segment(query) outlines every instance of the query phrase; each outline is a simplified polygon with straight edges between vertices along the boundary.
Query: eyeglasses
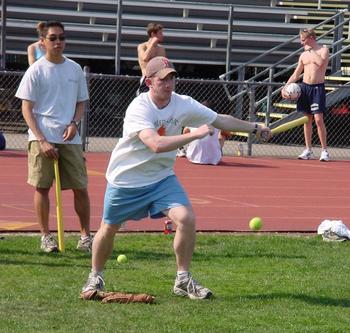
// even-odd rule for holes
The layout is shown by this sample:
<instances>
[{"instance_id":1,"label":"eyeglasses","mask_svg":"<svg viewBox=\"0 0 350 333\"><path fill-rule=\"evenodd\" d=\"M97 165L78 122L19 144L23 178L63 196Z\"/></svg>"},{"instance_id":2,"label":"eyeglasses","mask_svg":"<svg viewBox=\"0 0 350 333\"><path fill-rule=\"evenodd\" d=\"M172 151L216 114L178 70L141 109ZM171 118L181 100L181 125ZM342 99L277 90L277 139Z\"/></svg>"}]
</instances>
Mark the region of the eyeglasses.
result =
<instances>
[{"instance_id":1,"label":"eyeglasses","mask_svg":"<svg viewBox=\"0 0 350 333\"><path fill-rule=\"evenodd\" d=\"M66 37L63 35L58 36L56 35L51 35L45 38L52 42L56 41L57 40L61 41L65 41Z\"/></svg>"}]
</instances>

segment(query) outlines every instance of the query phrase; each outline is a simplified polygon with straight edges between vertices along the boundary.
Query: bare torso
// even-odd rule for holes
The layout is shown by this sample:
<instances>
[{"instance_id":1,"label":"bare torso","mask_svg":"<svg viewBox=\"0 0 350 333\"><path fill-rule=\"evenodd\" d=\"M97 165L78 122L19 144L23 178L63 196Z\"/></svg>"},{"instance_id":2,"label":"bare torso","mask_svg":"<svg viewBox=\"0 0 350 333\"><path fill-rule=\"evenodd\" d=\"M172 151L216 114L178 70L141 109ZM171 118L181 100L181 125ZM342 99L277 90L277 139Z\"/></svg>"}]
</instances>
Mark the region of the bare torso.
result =
<instances>
[{"instance_id":1,"label":"bare torso","mask_svg":"<svg viewBox=\"0 0 350 333\"><path fill-rule=\"evenodd\" d=\"M145 76L145 72L146 66L150 59L151 59L157 56L166 56L165 50L163 46L159 45L150 47L150 40L138 45L138 60L140 68L142 72L142 76ZM143 60L144 55L149 48L148 59L149 60Z\"/></svg>"},{"instance_id":2,"label":"bare torso","mask_svg":"<svg viewBox=\"0 0 350 333\"><path fill-rule=\"evenodd\" d=\"M327 69L328 63L328 49L325 47L320 46L320 47L312 52L304 52L301 56L301 62L303 63L304 69L303 82L310 84L316 84L323 83L325 79L325 74ZM321 65L316 61L319 60L317 57L321 57L323 61Z\"/></svg>"}]
</instances>

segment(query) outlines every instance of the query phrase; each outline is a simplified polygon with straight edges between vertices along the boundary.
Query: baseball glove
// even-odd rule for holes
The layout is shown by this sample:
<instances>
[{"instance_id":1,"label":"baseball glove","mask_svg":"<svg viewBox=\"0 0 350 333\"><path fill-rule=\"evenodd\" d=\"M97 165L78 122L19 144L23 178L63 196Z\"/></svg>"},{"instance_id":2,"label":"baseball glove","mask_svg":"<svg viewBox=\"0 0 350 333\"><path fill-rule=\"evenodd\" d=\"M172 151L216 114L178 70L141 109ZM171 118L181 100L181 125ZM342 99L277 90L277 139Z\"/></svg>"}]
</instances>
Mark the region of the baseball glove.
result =
<instances>
[{"instance_id":1,"label":"baseball glove","mask_svg":"<svg viewBox=\"0 0 350 333\"><path fill-rule=\"evenodd\" d=\"M97 300L102 302L100 303L143 303L152 304L156 298L148 294L137 294L118 292L106 292L94 290L89 290L80 294L80 298L84 300Z\"/></svg>"}]
</instances>

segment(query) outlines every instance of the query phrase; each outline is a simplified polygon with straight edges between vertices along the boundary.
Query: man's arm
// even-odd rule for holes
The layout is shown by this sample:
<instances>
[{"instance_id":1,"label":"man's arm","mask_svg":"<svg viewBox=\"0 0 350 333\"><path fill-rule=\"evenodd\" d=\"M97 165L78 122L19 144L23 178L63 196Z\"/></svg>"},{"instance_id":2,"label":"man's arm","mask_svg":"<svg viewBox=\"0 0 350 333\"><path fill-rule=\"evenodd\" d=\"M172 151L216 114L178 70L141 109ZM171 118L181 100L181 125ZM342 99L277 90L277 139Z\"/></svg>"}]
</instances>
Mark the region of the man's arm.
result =
<instances>
[{"instance_id":1,"label":"man's arm","mask_svg":"<svg viewBox=\"0 0 350 333\"><path fill-rule=\"evenodd\" d=\"M297 82L300 78L300 75L303 73L304 69L304 65L302 61L302 54L299 58L298 64L292 75L291 75L289 79L286 83L281 92L282 97L286 99L290 98L289 97L289 94L286 93L284 88L288 85L288 84Z\"/></svg>"},{"instance_id":2,"label":"man's arm","mask_svg":"<svg viewBox=\"0 0 350 333\"><path fill-rule=\"evenodd\" d=\"M302 56L300 56L299 59L297 66L293 73L287 82L286 85L290 83L293 83L299 81L300 77L304 70L304 65L302 61Z\"/></svg>"},{"instance_id":3,"label":"man's arm","mask_svg":"<svg viewBox=\"0 0 350 333\"><path fill-rule=\"evenodd\" d=\"M84 107L85 101L81 101L76 103L76 110L73 118L71 123L67 126L63 134L63 140L65 141L69 141L73 139L77 133L78 129L78 128L76 123L80 122L83 116L84 112Z\"/></svg>"},{"instance_id":4,"label":"man's arm","mask_svg":"<svg viewBox=\"0 0 350 333\"><path fill-rule=\"evenodd\" d=\"M257 138L263 137L267 141L271 136L271 132L269 128L263 125L252 122L245 121L234 117L230 115L218 114L216 119L211 125L221 130L232 132L230 131L240 131L250 133L254 133Z\"/></svg>"},{"instance_id":5,"label":"man's arm","mask_svg":"<svg viewBox=\"0 0 350 333\"><path fill-rule=\"evenodd\" d=\"M31 65L35 62L35 43L31 44L30 44L27 49L28 64Z\"/></svg>"},{"instance_id":6,"label":"man's arm","mask_svg":"<svg viewBox=\"0 0 350 333\"><path fill-rule=\"evenodd\" d=\"M216 120L211 124L215 127L222 130L227 131L236 131L251 132L253 131L255 127L255 123L244 121L229 115L219 114L218 114Z\"/></svg>"},{"instance_id":7,"label":"man's arm","mask_svg":"<svg viewBox=\"0 0 350 333\"><path fill-rule=\"evenodd\" d=\"M50 158L56 159L58 158L58 154L55 149L55 147L48 142L38 126L37 125L33 112L34 102L27 100L22 100L22 113L26 123L40 144L40 146L43 152L46 156Z\"/></svg>"},{"instance_id":8,"label":"man's arm","mask_svg":"<svg viewBox=\"0 0 350 333\"><path fill-rule=\"evenodd\" d=\"M313 56L313 58L317 66L321 67L326 64L328 64L329 58L329 52L328 48L324 46L320 49L321 51L319 55L314 49L310 49L308 50Z\"/></svg>"},{"instance_id":9,"label":"man's arm","mask_svg":"<svg viewBox=\"0 0 350 333\"><path fill-rule=\"evenodd\" d=\"M72 121L76 122L80 122L84 115L84 106L86 102L87 101L76 102L76 109L75 114L72 120Z\"/></svg>"},{"instance_id":10,"label":"man's arm","mask_svg":"<svg viewBox=\"0 0 350 333\"><path fill-rule=\"evenodd\" d=\"M161 56L166 57L166 52L164 47L157 43L159 42L158 38L154 37L151 37L148 42L140 44L139 44L137 49L138 53L138 57L139 61L141 61L145 63L149 62L153 57L157 56Z\"/></svg>"},{"instance_id":11,"label":"man's arm","mask_svg":"<svg viewBox=\"0 0 350 333\"><path fill-rule=\"evenodd\" d=\"M36 138L39 142L46 140L45 137L37 125L33 112L34 102L27 100L22 100L22 113L27 125L33 133Z\"/></svg>"},{"instance_id":12,"label":"man's arm","mask_svg":"<svg viewBox=\"0 0 350 333\"><path fill-rule=\"evenodd\" d=\"M151 37L153 38L150 38L149 42L145 44L145 43L139 45L138 48L138 57L141 61L146 62L147 62L152 58L154 57L156 48L157 48L158 40L156 37Z\"/></svg>"},{"instance_id":13,"label":"man's arm","mask_svg":"<svg viewBox=\"0 0 350 333\"><path fill-rule=\"evenodd\" d=\"M145 129L140 131L139 136L140 140L150 149L155 153L159 153L173 151L185 145L194 140L202 138L209 134L213 134L213 130L212 126L208 125L203 125L198 128L190 132L184 134L172 136L161 136L153 129Z\"/></svg>"}]
</instances>

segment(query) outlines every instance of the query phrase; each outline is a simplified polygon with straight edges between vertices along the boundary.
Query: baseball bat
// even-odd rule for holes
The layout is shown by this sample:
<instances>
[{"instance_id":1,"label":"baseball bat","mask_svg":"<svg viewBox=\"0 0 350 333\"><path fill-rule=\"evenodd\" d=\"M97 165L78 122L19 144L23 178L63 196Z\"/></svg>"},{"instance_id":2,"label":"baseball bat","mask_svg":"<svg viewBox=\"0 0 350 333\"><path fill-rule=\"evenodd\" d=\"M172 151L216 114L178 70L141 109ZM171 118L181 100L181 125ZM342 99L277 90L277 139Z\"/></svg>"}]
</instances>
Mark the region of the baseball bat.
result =
<instances>
[{"instance_id":1,"label":"baseball bat","mask_svg":"<svg viewBox=\"0 0 350 333\"><path fill-rule=\"evenodd\" d=\"M293 112L287 116L271 124L270 127L271 131L273 135L284 132L299 126L303 125L308 122L308 117L306 116L301 112L297 111Z\"/></svg>"},{"instance_id":2,"label":"baseball bat","mask_svg":"<svg viewBox=\"0 0 350 333\"><path fill-rule=\"evenodd\" d=\"M286 116L274 122L274 123L270 124L269 128L271 129L272 135L275 135L305 124L308 120L308 119L307 115L306 117L303 112L295 111ZM240 132L231 132L232 135L242 135L246 136L250 135L248 133Z\"/></svg>"},{"instance_id":3,"label":"baseball bat","mask_svg":"<svg viewBox=\"0 0 350 333\"><path fill-rule=\"evenodd\" d=\"M63 222L62 207L61 190L61 186L59 170L58 165L58 160L55 159L54 162L55 183L56 197L56 207L57 221L58 243L59 250L60 252L64 252L64 229Z\"/></svg>"}]
</instances>

